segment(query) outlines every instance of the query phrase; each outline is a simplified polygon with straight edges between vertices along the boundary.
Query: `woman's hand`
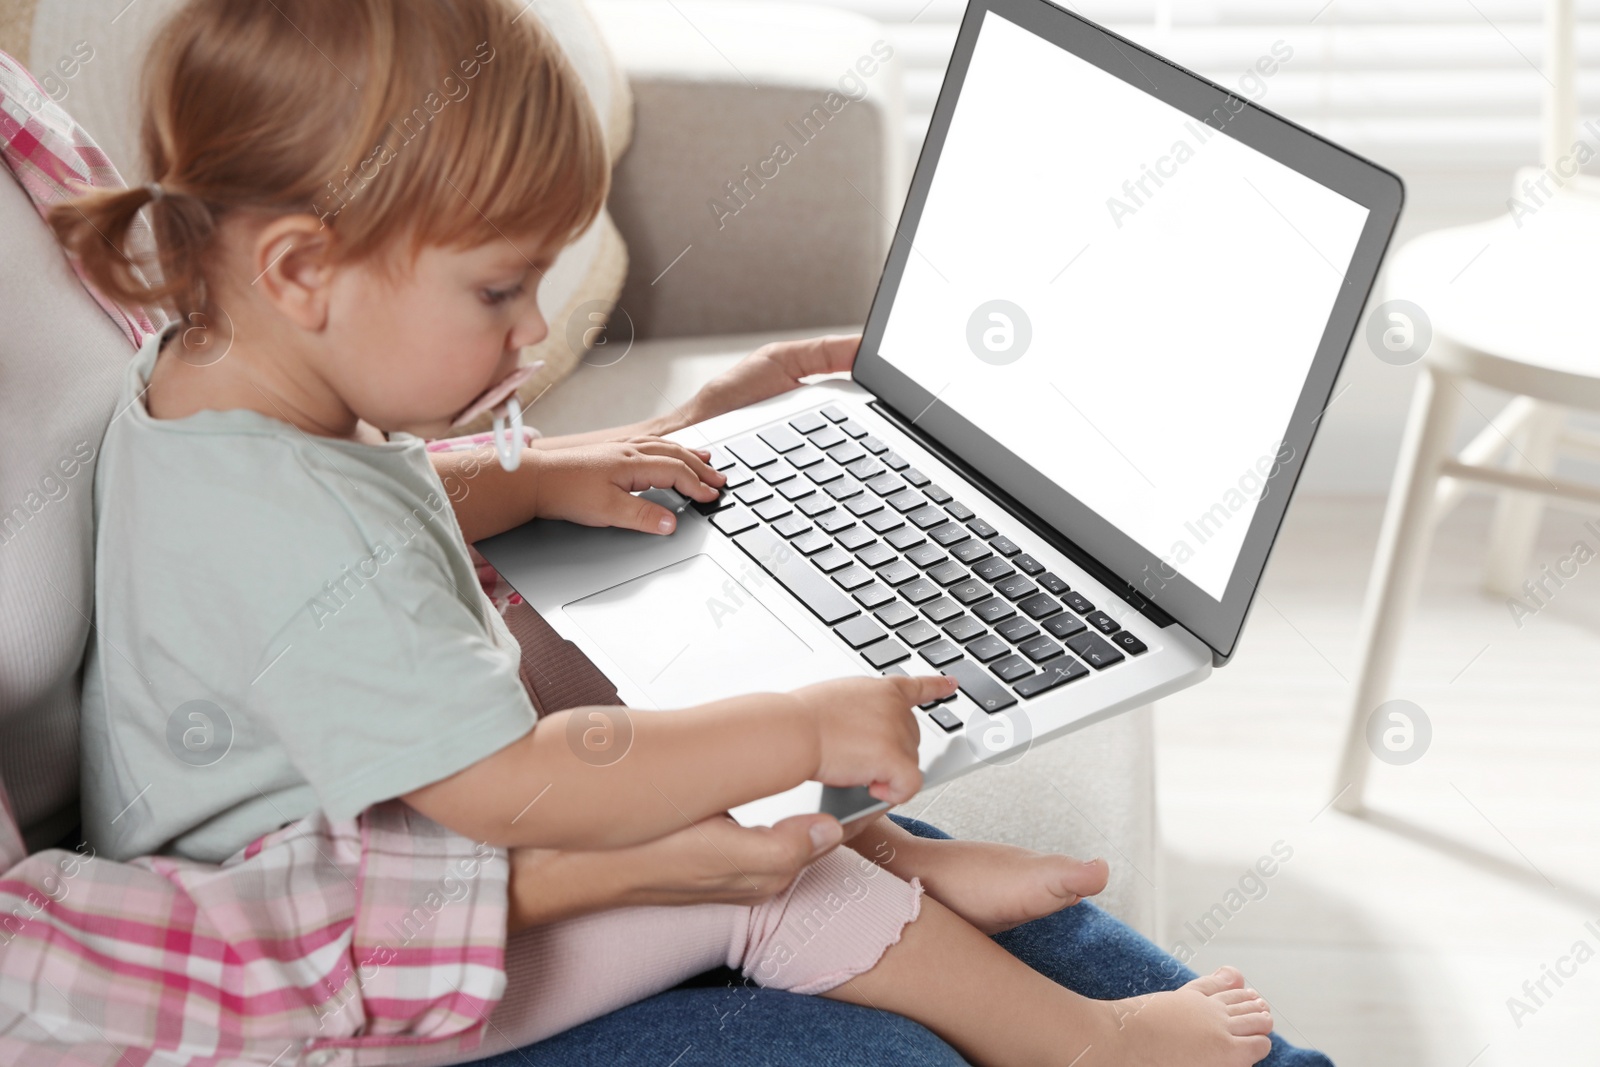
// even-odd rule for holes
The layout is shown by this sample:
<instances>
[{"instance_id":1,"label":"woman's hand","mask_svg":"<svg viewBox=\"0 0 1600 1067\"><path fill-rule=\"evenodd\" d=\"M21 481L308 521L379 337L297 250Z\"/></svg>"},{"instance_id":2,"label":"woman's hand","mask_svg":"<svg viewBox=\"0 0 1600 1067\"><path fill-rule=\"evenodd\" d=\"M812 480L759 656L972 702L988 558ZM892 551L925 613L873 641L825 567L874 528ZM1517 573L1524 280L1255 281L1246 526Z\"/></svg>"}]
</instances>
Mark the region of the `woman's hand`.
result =
<instances>
[{"instance_id":1,"label":"woman's hand","mask_svg":"<svg viewBox=\"0 0 1600 1067\"><path fill-rule=\"evenodd\" d=\"M726 814L718 814L650 842L620 849L586 852L533 849L510 850L509 931L627 906L674 906L707 903L755 905L787 889L803 868L841 843L841 826L834 817L820 814L793 816L771 827L743 828Z\"/></svg>"},{"instance_id":2,"label":"woman's hand","mask_svg":"<svg viewBox=\"0 0 1600 1067\"><path fill-rule=\"evenodd\" d=\"M534 517L560 519L590 526L612 526L665 535L675 530L676 516L665 507L630 494L650 488L670 488L700 503L714 500L727 478L708 464L709 454L655 437L636 437L628 440L527 453L527 458L538 465L532 488Z\"/></svg>"},{"instance_id":3,"label":"woman's hand","mask_svg":"<svg viewBox=\"0 0 1600 1067\"><path fill-rule=\"evenodd\" d=\"M683 409L689 425L756 403L798 387L803 377L849 371L853 365L862 335L830 335L806 340L775 342L763 346L701 388Z\"/></svg>"}]
</instances>

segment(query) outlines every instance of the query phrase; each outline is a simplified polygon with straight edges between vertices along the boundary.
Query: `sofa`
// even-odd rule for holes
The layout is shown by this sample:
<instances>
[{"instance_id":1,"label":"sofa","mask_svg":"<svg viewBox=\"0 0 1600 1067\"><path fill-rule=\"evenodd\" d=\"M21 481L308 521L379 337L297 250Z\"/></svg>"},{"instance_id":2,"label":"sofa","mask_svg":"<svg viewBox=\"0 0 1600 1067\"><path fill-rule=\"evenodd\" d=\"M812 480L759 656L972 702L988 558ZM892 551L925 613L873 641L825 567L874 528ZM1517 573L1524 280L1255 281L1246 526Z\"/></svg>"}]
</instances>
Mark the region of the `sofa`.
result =
<instances>
[{"instance_id":1,"label":"sofa","mask_svg":"<svg viewBox=\"0 0 1600 1067\"><path fill-rule=\"evenodd\" d=\"M571 318L604 307L605 330L530 396L529 420L550 434L639 419L670 409L710 376L766 340L858 329L867 312L906 181L899 72L881 26L832 8L750 0L591 0L589 10L606 46L599 58L623 78L632 140L616 159L608 217L617 239L594 259L625 257L607 293L574 286L551 316L553 338L565 338ZM20 188L0 178L0 310L8 327L0 341L0 579L6 619L0 630L0 768L31 849L69 836L76 822L78 684L92 618L92 466L131 347L113 323L85 293ZM1146 707L1034 750L1010 766L990 768L924 794L902 809L950 832L1109 859L1113 876L1101 903L1136 928L1159 939L1160 879L1151 711ZM64 106L98 138L124 174L140 181L127 114L140 37L131 31L96 37L94 60L77 65ZM68 0L8 0L0 17L1 49L25 48L36 74L71 55L79 38ZM768 178L774 146L852 71L867 85ZM59 460L88 454L68 478Z\"/></svg>"}]
</instances>

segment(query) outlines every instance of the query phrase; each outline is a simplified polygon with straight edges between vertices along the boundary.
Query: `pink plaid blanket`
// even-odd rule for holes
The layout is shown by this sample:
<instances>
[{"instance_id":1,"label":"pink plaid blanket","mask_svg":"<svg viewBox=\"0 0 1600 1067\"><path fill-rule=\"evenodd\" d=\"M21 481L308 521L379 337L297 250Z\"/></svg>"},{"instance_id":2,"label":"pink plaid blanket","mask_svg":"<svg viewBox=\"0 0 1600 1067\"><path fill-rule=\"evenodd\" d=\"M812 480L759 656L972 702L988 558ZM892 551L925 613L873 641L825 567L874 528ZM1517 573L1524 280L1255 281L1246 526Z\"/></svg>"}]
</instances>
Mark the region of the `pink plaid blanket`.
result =
<instances>
[{"instance_id":1,"label":"pink plaid blanket","mask_svg":"<svg viewBox=\"0 0 1600 1067\"><path fill-rule=\"evenodd\" d=\"M137 1067L148 1063L314 1065L441 1064L470 1059L505 988L506 852L471 842L391 801L341 823L314 816L268 834L217 867L161 856L117 864L84 851L48 850L28 856L4 784L0 781L0 1063L42 1067ZM84 185L122 185L109 159L13 58L0 51L0 158L41 210ZM145 316L95 296L135 345L156 326ZM515 596L479 556L481 579L502 611ZM439 442L439 448L472 447L472 439Z\"/></svg>"}]
</instances>

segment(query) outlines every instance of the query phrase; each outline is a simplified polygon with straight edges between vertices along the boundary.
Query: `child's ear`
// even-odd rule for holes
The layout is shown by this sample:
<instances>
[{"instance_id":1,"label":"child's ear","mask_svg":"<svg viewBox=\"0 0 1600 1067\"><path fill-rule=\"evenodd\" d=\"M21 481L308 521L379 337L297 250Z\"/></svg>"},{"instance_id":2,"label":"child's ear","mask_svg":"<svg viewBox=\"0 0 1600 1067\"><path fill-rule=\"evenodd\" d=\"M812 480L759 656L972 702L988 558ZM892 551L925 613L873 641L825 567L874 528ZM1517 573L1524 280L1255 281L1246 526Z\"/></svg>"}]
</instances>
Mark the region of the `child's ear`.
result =
<instances>
[{"instance_id":1,"label":"child's ear","mask_svg":"<svg viewBox=\"0 0 1600 1067\"><path fill-rule=\"evenodd\" d=\"M313 215L288 215L271 220L258 231L250 249L250 268L255 279L251 284L281 313L303 329L320 330L327 322L329 293L333 270L329 262L333 241L332 232Z\"/></svg>"}]
</instances>

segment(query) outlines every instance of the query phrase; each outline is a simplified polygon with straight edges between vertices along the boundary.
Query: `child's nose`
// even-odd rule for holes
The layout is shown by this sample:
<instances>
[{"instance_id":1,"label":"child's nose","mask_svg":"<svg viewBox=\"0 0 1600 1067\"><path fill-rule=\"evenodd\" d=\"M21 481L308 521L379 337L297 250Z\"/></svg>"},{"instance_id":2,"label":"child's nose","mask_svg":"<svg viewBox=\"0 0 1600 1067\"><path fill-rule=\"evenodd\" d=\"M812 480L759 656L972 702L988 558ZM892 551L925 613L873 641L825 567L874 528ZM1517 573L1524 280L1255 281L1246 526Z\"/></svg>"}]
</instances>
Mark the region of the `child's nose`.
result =
<instances>
[{"instance_id":1,"label":"child's nose","mask_svg":"<svg viewBox=\"0 0 1600 1067\"><path fill-rule=\"evenodd\" d=\"M536 308L517 323L510 336L508 348L513 350L540 342L548 335L548 326L541 313Z\"/></svg>"}]
</instances>

